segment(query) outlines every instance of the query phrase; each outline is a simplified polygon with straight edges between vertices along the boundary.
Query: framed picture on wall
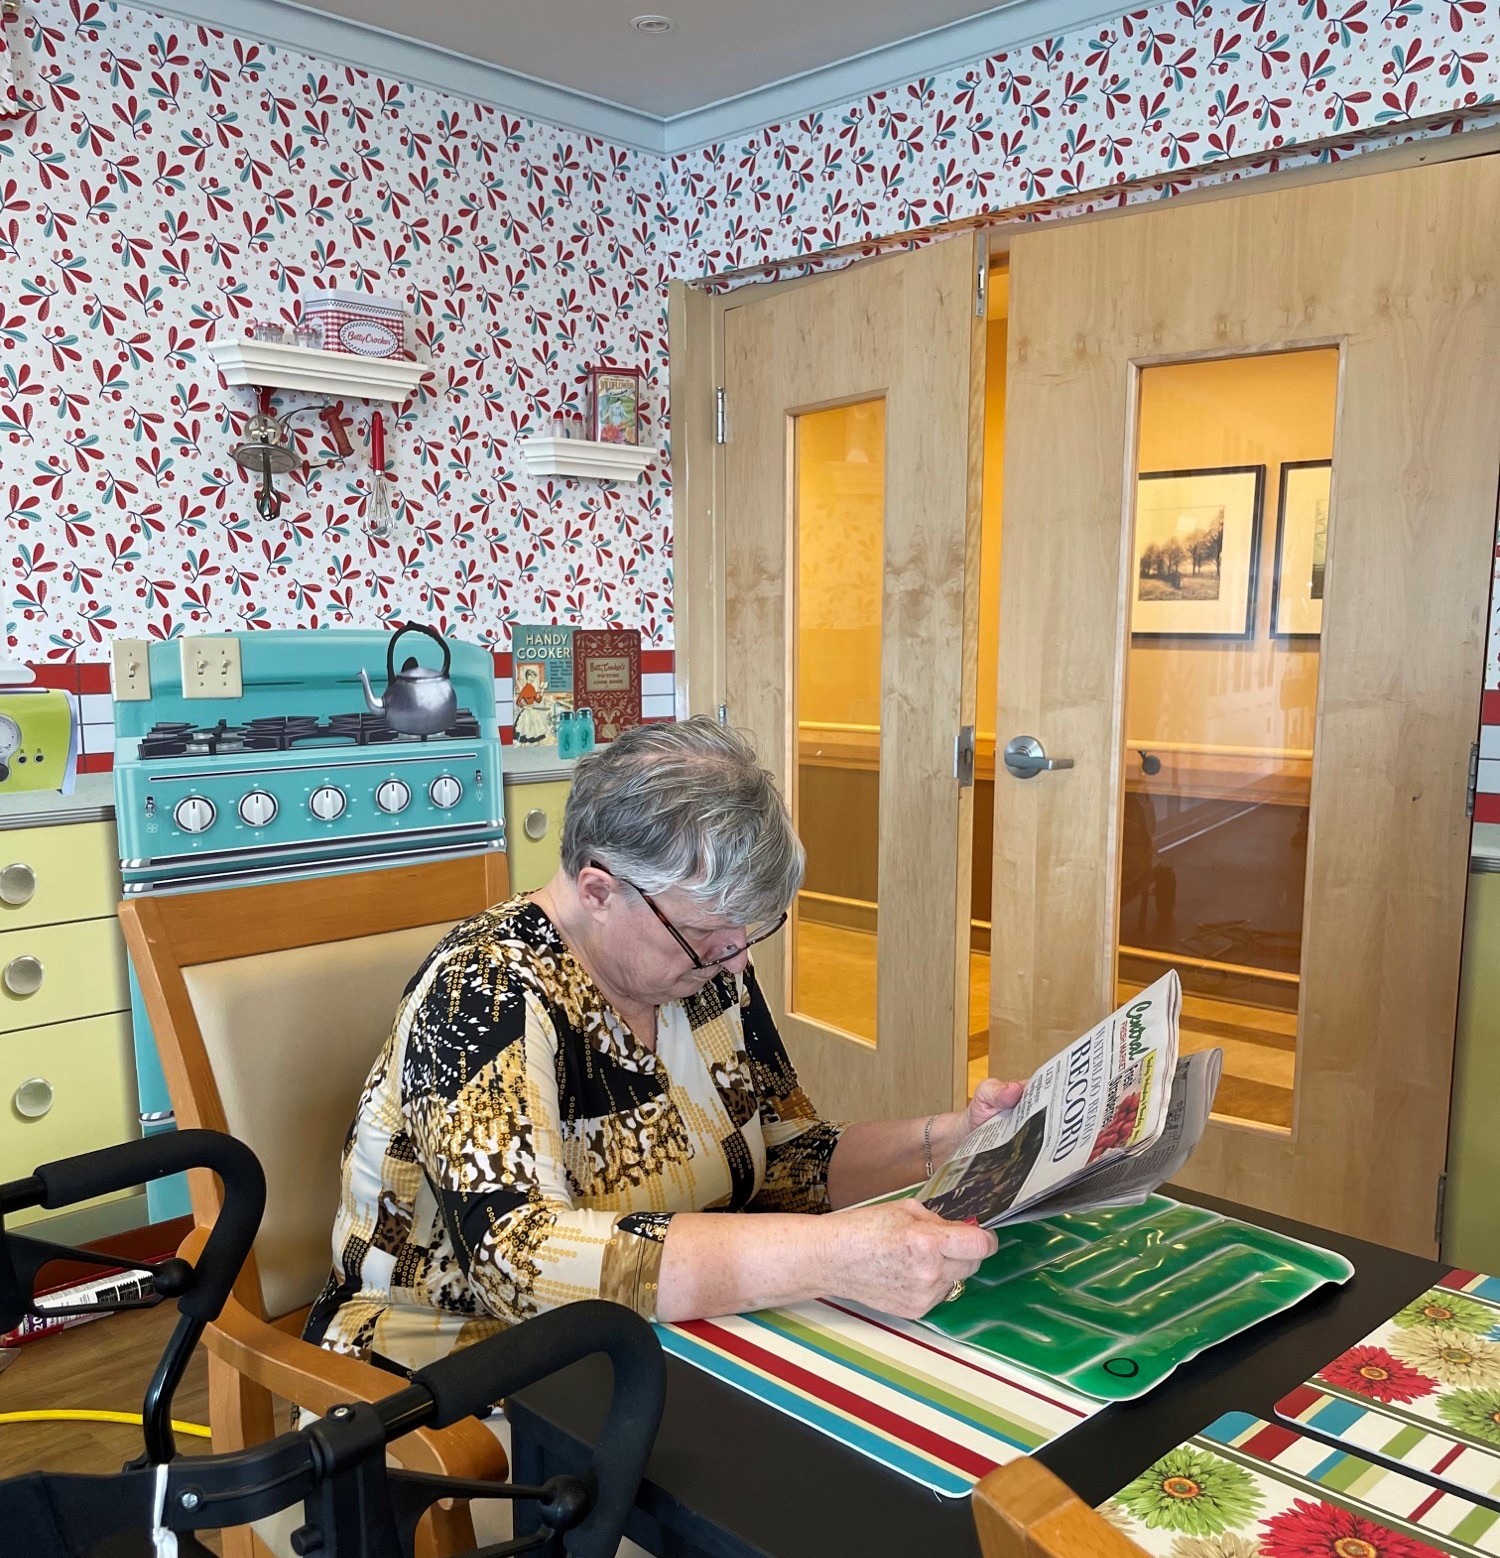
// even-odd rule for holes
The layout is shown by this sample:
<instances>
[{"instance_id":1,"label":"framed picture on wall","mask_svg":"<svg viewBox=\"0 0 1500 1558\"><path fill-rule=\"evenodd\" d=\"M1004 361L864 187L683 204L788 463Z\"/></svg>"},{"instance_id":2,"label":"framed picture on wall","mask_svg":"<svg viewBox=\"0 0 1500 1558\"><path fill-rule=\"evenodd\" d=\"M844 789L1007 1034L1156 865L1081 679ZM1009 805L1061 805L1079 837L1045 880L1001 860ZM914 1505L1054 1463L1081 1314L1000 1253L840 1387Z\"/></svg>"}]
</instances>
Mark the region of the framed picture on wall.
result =
<instances>
[{"instance_id":1,"label":"framed picture on wall","mask_svg":"<svg viewBox=\"0 0 1500 1558\"><path fill-rule=\"evenodd\" d=\"M632 368L595 367L588 370L591 423L590 436L597 441L635 446L639 443L640 370Z\"/></svg>"},{"instance_id":2,"label":"framed picture on wall","mask_svg":"<svg viewBox=\"0 0 1500 1558\"><path fill-rule=\"evenodd\" d=\"M1137 637L1250 638L1254 629L1255 590L1265 466L1256 465L1195 470L1141 473L1137 481L1131 620L1132 633Z\"/></svg>"},{"instance_id":3,"label":"framed picture on wall","mask_svg":"<svg viewBox=\"0 0 1500 1558\"><path fill-rule=\"evenodd\" d=\"M1332 472L1331 460L1285 462L1281 465L1277 522L1276 562L1271 625L1274 637L1313 637L1321 634Z\"/></svg>"}]
</instances>

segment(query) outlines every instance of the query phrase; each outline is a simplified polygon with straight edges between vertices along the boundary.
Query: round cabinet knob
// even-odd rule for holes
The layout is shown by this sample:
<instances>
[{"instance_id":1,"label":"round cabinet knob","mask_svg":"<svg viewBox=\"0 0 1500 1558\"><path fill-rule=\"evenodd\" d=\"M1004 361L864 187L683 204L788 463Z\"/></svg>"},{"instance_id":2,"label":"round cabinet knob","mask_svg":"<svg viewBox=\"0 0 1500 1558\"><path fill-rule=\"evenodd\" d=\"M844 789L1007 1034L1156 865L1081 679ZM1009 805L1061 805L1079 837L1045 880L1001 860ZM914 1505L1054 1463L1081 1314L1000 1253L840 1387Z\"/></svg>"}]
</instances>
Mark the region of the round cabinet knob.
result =
<instances>
[{"instance_id":1,"label":"round cabinet knob","mask_svg":"<svg viewBox=\"0 0 1500 1558\"><path fill-rule=\"evenodd\" d=\"M50 1112L54 1101L54 1090L49 1081L39 1076L24 1081L17 1089L13 1097L13 1105L17 1113L25 1119L40 1119Z\"/></svg>"},{"instance_id":2,"label":"round cabinet knob","mask_svg":"<svg viewBox=\"0 0 1500 1558\"><path fill-rule=\"evenodd\" d=\"M463 786L459 780L449 775L442 775L433 780L429 788L429 795L432 802L439 807L447 809L456 805L463 795Z\"/></svg>"},{"instance_id":3,"label":"round cabinet knob","mask_svg":"<svg viewBox=\"0 0 1500 1558\"><path fill-rule=\"evenodd\" d=\"M523 821L523 830L527 838L535 843L545 837L548 827L548 818L546 812L539 808L533 808L526 815Z\"/></svg>"},{"instance_id":4,"label":"round cabinet knob","mask_svg":"<svg viewBox=\"0 0 1500 1558\"><path fill-rule=\"evenodd\" d=\"M326 821L335 820L343 814L347 805L347 798L344 792L336 786L328 785L315 789L309 799L309 809L314 817Z\"/></svg>"},{"instance_id":5,"label":"round cabinet knob","mask_svg":"<svg viewBox=\"0 0 1500 1558\"><path fill-rule=\"evenodd\" d=\"M196 835L205 831L213 825L217 814L215 806L207 798L199 796L188 796L175 805L173 812L174 823L184 832Z\"/></svg>"},{"instance_id":6,"label":"round cabinet knob","mask_svg":"<svg viewBox=\"0 0 1500 1558\"><path fill-rule=\"evenodd\" d=\"M0 901L12 905L22 905L30 901L36 891L37 879L34 868L22 862L15 862L0 869Z\"/></svg>"},{"instance_id":7,"label":"round cabinet knob","mask_svg":"<svg viewBox=\"0 0 1500 1558\"><path fill-rule=\"evenodd\" d=\"M42 985L44 976L44 966L39 958L30 954L22 954L13 958L5 965L0 977L6 989L13 995L26 998L36 993Z\"/></svg>"},{"instance_id":8,"label":"round cabinet knob","mask_svg":"<svg viewBox=\"0 0 1500 1558\"><path fill-rule=\"evenodd\" d=\"M275 797L263 790L252 790L241 797L238 806L238 812L241 820L249 826L259 828L267 825L276 817L279 807Z\"/></svg>"},{"instance_id":9,"label":"round cabinet knob","mask_svg":"<svg viewBox=\"0 0 1500 1558\"><path fill-rule=\"evenodd\" d=\"M378 809L383 813L393 815L398 814L407 808L411 800L411 792L408 786L400 780L391 779L383 782L377 787L375 798Z\"/></svg>"}]
</instances>

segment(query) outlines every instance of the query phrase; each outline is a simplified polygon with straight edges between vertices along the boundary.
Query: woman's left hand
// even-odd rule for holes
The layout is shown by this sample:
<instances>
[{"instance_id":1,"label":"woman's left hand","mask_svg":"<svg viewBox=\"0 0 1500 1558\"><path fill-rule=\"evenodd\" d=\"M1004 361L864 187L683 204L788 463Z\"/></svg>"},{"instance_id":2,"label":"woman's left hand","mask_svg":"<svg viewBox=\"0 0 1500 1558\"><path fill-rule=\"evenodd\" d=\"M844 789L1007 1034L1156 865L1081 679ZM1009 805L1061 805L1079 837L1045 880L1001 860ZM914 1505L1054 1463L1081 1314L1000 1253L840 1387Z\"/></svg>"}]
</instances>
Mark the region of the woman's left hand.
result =
<instances>
[{"instance_id":1,"label":"woman's left hand","mask_svg":"<svg viewBox=\"0 0 1500 1558\"><path fill-rule=\"evenodd\" d=\"M964 1114L964 1135L998 1115L1015 1107L1023 1094L1024 1084L1018 1081L1003 1081L994 1077L982 1080L975 1091Z\"/></svg>"}]
</instances>

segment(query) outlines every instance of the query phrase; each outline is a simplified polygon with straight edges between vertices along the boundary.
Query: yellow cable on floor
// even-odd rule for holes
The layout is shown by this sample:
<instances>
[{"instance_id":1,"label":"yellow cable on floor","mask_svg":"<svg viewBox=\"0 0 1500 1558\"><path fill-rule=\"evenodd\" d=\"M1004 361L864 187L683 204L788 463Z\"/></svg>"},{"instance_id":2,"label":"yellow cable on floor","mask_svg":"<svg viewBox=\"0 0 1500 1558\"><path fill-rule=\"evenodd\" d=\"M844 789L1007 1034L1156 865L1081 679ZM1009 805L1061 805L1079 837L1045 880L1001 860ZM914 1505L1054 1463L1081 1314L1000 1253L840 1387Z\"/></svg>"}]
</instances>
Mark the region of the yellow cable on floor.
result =
<instances>
[{"instance_id":1,"label":"yellow cable on floor","mask_svg":"<svg viewBox=\"0 0 1500 1558\"><path fill-rule=\"evenodd\" d=\"M55 1421L92 1421L141 1426L143 1422L142 1414L107 1410L54 1409L50 1410L26 1410L0 1413L0 1424ZM189 1436L207 1439L211 1437L211 1431L207 1426L173 1420L171 1426L175 1432Z\"/></svg>"}]
</instances>

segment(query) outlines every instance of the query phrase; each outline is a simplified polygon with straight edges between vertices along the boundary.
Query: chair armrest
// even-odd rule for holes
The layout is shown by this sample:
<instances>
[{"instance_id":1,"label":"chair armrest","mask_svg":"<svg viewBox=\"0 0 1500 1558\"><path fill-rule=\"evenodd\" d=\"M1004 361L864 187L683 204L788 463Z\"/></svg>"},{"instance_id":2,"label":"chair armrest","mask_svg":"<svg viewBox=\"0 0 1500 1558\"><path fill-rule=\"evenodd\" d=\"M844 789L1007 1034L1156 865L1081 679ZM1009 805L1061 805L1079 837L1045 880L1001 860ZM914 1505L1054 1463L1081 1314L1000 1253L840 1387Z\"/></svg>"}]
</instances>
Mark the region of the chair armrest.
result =
<instances>
[{"instance_id":1,"label":"chair armrest","mask_svg":"<svg viewBox=\"0 0 1500 1558\"><path fill-rule=\"evenodd\" d=\"M399 1377L356 1358L334 1353L282 1332L231 1300L217 1321L207 1327L205 1346L228 1366L281 1397L319 1415L341 1401L377 1401L403 1387ZM503 1481L508 1473L507 1456L497 1437L476 1419L467 1419L443 1429L417 1429L389 1445L390 1454L403 1466L453 1477Z\"/></svg>"},{"instance_id":2,"label":"chair armrest","mask_svg":"<svg viewBox=\"0 0 1500 1558\"><path fill-rule=\"evenodd\" d=\"M403 1387L400 1377L363 1361L313 1345L250 1312L236 1298L230 1298L218 1319L209 1325L204 1336L205 1347L231 1369L289 1402L320 1415L341 1401L379 1401ZM504 1481L509 1471L507 1456L497 1436L472 1417L443 1429L417 1429L391 1444L388 1451L398 1463L409 1468L451 1477ZM195 1227L178 1252L190 1260L206 1237L206 1230Z\"/></svg>"},{"instance_id":3,"label":"chair armrest","mask_svg":"<svg viewBox=\"0 0 1500 1558\"><path fill-rule=\"evenodd\" d=\"M1103 1516L1082 1502L1058 1477L1029 1456L996 1468L978 1483L973 1494L973 1510L984 1558L1147 1558L1143 1550Z\"/></svg>"}]
</instances>

